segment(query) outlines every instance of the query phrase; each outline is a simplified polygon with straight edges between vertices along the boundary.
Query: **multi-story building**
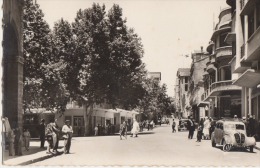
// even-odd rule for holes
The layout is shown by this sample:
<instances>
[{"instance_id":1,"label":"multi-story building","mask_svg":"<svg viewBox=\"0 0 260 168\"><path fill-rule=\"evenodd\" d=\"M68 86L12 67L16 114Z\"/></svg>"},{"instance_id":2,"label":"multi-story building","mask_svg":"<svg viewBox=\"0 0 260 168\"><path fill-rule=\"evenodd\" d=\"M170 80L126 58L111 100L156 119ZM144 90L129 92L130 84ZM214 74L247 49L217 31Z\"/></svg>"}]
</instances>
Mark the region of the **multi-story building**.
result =
<instances>
[{"instance_id":1,"label":"multi-story building","mask_svg":"<svg viewBox=\"0 0 260 168\"><path fill-rule=\"evenodd\" d=\"M231 62L234 55L232 55L232 46L225 41L227 34L231 32L231 8L222 9L219 15L219 21L216 25L209 44L207 50L210 54L209 58L209 62L207 62L207 66L203 75L204 77L204 87L205 91L203 95L201 96L201 100L205 102L209 102L209 106L206 106L208 116L220 118L221 117L232 117L236 115L241 118L241 87L233 84L235 76L236 75L232 75L230 62Z\"/></svg>"},{"instance_id":2,"label":"multi-story building","mask_svg":"<svg viewBox=\"0 0 260 168\"><path fill-rule=\"evenodd\" d=\"M232 83L242 87L241 106L242 116L252 115L260 122L260 0L226 0L227 4L231 6L232 12L232 30L226 38L226 42L230 43L234 49L233 52L234 57L231 62L232 72L233 73L238 75L238 78Z\"/></svg>"},{"instance_id":3,"label":"multi-story building","mask_svg":"<svg viewBox=\"0 0 260 168\"><path fill-rule=\"evenodd\" d=\"M161 81L161 72L148 72L148 78L154 79L155 80L159 82Z\"/></svg>"},{"instance_id":4,"label":"multi-story building","mask_svg":"<svg viewBox=\"0 0 260 168\"><path fill-rule=\"evenodd\" d=\"M201 50L195 50L193 54L192 52L192 62L190 71L189 88L188 94L189 98L190 106L192 109L192 115L194 119L198 122L201 117L205 117L205 110L203 105L206 103L201 102L201 96L204 92L203 79L202 73L203 75L206 64L209 60L209 56L208 53L203 50L203 47L201 47Z\"/></svg>"},{"instance_id":5,"label":"multi-story building","mask_svg":"<svg viewBox=\"0 0 260 168\"><path fill-rule=\"evenodd\" d=\"M190 114L191 107L189 105L189 98L186 96L188 96L189 82L190 72L190 68L179 68L177 72L177 77L176 81L177 85L175 86L175 90L177 94L178 95L175 95L178 106L176 107L177 111L179 117L182 117L187 118Z\"/></svg>"}]
</instances>

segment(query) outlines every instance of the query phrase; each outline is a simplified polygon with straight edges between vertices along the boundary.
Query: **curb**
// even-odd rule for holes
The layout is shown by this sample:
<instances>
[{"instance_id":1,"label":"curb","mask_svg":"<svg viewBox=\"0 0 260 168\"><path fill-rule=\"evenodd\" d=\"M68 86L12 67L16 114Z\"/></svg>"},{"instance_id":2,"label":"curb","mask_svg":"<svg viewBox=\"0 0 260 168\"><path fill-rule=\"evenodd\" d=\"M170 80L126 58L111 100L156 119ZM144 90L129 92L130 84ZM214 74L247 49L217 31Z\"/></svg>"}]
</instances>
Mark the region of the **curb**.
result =
<instances>
[{"instance_id":1,"label":"curb","mask_svg":"<svg viewBox=\"0 0 260 168\"><path fill-rule=\"evenodd\" d=\"M59 152L61 153L55 155L53 154L40 157L36 159L29 160L18 164L18 165L22 165L22 166L31 164L45 160L50 158L58 156L63 154L63 152Z\"/></svg>"}]
</instances>

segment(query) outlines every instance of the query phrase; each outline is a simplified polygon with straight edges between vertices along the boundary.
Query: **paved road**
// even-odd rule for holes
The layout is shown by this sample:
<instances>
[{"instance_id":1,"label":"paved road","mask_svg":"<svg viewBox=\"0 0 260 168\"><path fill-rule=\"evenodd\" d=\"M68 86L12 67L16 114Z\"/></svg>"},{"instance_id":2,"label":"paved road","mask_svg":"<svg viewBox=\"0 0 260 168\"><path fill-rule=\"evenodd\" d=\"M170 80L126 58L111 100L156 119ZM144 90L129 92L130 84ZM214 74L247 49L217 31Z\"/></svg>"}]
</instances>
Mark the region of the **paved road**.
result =
<instances>
[{"instance_id":1,"label":"paved road","mask_svg":"<svg viewBox=\"0 0 260 168\"><path fill-rule=\"evenodd\" d=\"M144 165L162 165L167 166L171 165L180 166L210 166L214 165L219 166L245 166L249 165L254 166L260 166L260 151L256 150L252 153L245 151L238 151L224 152L219 148L212 148L209 140L204 140L200 143L196 142L195 138L191 140L187 138L187 132L171 133L171 127L169 126L163 125L155 129L153 134L145 134L141 135L137 138L129 138L126 140L120 140L118 136L88 137L74 138L72 142L71 154L54 157L40 162L34 163L34 165L111 165L129 165L127 166L135 165L139 166Z\"/></svg>"}]
</instances>

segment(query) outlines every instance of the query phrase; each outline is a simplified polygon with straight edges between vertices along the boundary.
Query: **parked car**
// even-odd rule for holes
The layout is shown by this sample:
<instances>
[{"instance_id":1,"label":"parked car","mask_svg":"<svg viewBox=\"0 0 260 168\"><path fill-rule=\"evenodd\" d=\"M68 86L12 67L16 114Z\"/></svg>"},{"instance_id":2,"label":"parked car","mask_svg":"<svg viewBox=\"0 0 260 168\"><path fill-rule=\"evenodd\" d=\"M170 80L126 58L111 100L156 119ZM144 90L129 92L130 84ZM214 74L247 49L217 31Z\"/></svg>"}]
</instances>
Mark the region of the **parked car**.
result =
<instances>
[{"instance_id":1,"label":"parked car","mask_svg":"<svg viewBox=\"0 0 260 168\"><path fill-rule=\"evenodd\" d=\"M183 131L187 130L188 123L188 119L181 119L179 120L178 131Z\"/></svg>"},{"instance_id":2,"label":"parked car","mask_svg":"<svg viewBox=\"0 0 260 168\"><path fill-rule=\"evenodd\" d=\"M250 152L253 152L254 146L256 145L256 141L254 137L247 137L245 124L241 121L239 121L231 119L223 119L216 122L216 126L214 131L212 134L211 139L212 147L215 147L217 143L217 145L222 145L223 147L223 151L230 151L231 149L239 147L240 148L244 148L248 149L249 147Z\"/></svg>"}]
</instances>

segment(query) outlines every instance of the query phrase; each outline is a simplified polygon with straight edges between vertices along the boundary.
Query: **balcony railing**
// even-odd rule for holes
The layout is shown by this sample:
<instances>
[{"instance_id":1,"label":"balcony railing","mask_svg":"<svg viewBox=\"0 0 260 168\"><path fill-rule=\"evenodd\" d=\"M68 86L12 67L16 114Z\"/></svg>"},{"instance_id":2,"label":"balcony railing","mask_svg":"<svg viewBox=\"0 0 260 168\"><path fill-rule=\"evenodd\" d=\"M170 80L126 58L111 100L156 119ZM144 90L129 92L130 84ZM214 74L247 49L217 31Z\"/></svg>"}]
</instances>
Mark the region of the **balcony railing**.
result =
<instances>
[{"instance_id":1,"label":"balcony railing","mask_svg":"<svg viewBox=\"0 0 260 168\"><path fill-rule=\"evenodd\" d=\"M243 44L240 49L241 55L241 60L245 55L245 44Z\"/></svg>"},{"instance_id":2,"label":"balcony railing","mask_svg":"<svg viewBox=\"0 0 260 168\"><path fill-rule=\"evenodd\" d=\"M231 56L232 54L232 46L222 46L224 47L220 47L216 49L216 58L224 56Z\"/></svg>"},{"instance_id":3,"label":"balcony railing","mask_svg":"<svg viewBox=\"0 0 260 168\"><path fill-rule=\"evenodd\" d=\"M226 86L232 85L232 81L222 81L220 82L216 82L211 85L212 90L214 90L216 88Z\"/></svg>"},{"instance_id":4,"label":"balcony railing","mask_svg":"<svg viewBox=\"0 0 260 168\"><path fill-rule=\"evenodd\" d=\"M214 92L217 91L235 89L235 90L239 89L239 86L232 85L233 80L232 82L232 80L227 80L229 81L224 81L216 82L212 83L208 89L201 95L201 101L203 101Z\"/></svg>"}]
</instances>

